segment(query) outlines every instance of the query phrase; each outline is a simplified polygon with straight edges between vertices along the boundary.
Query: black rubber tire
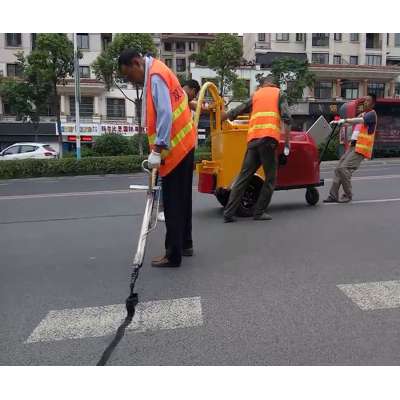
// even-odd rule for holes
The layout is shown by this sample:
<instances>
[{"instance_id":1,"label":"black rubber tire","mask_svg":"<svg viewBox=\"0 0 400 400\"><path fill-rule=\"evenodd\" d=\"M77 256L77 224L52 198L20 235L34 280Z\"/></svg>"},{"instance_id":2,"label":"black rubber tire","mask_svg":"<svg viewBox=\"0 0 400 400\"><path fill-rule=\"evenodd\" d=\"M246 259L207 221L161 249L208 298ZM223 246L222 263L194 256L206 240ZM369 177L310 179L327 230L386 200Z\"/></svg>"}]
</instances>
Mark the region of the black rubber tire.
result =
<instances>
[{"instance_id":1,"label":"black rubber tire","mask_svg":"<svg viewBox=\"0 0 400 400\"><path fill-rule=\"evenodd\" d=\"M230 190L228 190L223 188L219 188L215 190L215 195L219 203L224 207L227 205L229 198Z\"/></svg>"},{"instance_id":2,"label":"black rubber tire","mask_svg":"<svg viewBox=\"0 0 400 400\"><path fill-rule=\"evenodd\" d=\"M237 216L242 217L253 217L254 213L255 206L259 196L261 188L263 184L263 179L256 175L254 175L251 180L243 196L240 204L236 212Z\"/></svg>"},{"instance_id":3,"label":"black rubber tire","mask_svg":"<svg viewBox=\"0 0 400 400\"><path fill-rule=\"evenodd\" d=\"M319 193L316 187L310 187L308 188L307 188L305 196L306 201L309 205L313 206L317 204L319 200Z\"/></svg>"}]
</instances>

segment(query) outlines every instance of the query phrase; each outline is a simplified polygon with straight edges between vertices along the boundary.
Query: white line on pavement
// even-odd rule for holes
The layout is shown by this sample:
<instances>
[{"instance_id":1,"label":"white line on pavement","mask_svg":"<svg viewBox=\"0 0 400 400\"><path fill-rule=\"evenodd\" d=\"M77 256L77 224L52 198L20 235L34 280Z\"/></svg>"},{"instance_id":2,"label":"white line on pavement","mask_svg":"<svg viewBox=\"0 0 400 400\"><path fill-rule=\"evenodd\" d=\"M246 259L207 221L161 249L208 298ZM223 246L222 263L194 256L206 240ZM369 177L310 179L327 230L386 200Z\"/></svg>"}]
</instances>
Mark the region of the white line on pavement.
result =
<instances>
[{"instance_id":1,"label":"white line on pavement","mask_svg":"<svg viewBox=\"0 0 400 400\"><path fill-rule=\"evenodd\" d=\"M395 174L397 175L388 175L368 176L356 176L352 177L352 181L373 180L381 180L394 179L398 179L400 178L400 174ZM325 178L324 181L327 182L331 182L332 180L332 178Z\"/></svg>"},{"instance_id":2,"label":"white line on pavement","mask_svg":"<svg viewBox=\"0 0 400 400\"><path fill-rule=\"evenodd\" d=\"M126 316L125 303L105 306L58 310L50 311L34 330L25 343L56 341L71 339L79 339L91 337L100 337L113 334L122 322ZM127 329L134 332L141 332L195 327L203 324L201 297L191 297L138 303L134 317Z\"/></svg>"},{"instance_id":3,"label":"white line on pavement","mask_svg":"<svg viewBox=\"0 0 400 400\"><path fill-rule=\"evenodd\" d=\"M54 193L41 194L19 195L4 196L0 196L0 200L7 200L30 199L40 198L63 197L81 196L100 195L119 194L136 193L130 190L108 190L104 191L96 191L76 192Z\"/></svg>"},{"instance_id":4,"label":"white line on pavement","mask_svg":"<svg viewBox=\"0 0 400 400\"><path fill-rule=\"evenodd\" d=\"M372 310L396 308L400 307L400 280L394 280L392 281L388 281L368 282L356 284L345 284L337 285L337 287L357 305L364 311Z\"/></svg>"},{"instance_id":5,"label":"white line on pavement","mask_svg":"<svg viewBox=\"0 0 400 400\"><path fill-rule=\"evenodd\" d=\"M396 202L400 201L400 198L387 198L385 199L378 199L364 200L352 201L351 203L347 203L347 205L358 204L380 203L391 202ZM344 205L341 203L324 203L324 205Z\"/></svg>"}]
</instances>

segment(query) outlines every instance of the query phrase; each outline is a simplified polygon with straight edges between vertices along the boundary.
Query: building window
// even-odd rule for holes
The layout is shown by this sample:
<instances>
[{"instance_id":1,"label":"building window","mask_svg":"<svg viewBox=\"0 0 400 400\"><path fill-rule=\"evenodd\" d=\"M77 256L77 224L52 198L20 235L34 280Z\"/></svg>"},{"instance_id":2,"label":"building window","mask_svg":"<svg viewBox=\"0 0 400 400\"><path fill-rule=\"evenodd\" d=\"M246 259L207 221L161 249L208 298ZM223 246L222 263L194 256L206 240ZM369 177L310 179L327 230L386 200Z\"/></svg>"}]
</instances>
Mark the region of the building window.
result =
<instances>
[{"instance_id":1,"label":"building window","mask_svg":"<svg viewBox=\"0 0 400 400\"><path fill-rule=\"evenodd\" d=\"M382 61L382 57L379 55L366 55L366 65L381 65Z\"/></svg>"},{"instance_id":2,"label":"building window","mask_svg":"<svg viewBox=\"0 0 400 400\"><path fill-rule=\"evenodd\" d=\"M22 45L22 34L20 33L6 33L6 46L9 47L21 47Z\"/></svg>"},{"instance_id":3,"label":"building window","mask_svg":"<svg viewBox=\"0 0 400 400\"><path fill-rule=\"evenodd\" d=\"M400 83L396 83L395 86L395 96L400 96Z\"/></svg>"},{"instance_id":4,"label":"building window","mask_svg":"<svg viewBox=\"0 0 400 400\"><path fill-rule=\"evenodd\" d=\"M312 63L317 64L329 64L329 53L312 53Z\"/></svg>"},{"instance_id":5,"label":"building window","mask_svg":"<svg viewBox=\"0 0 400 400\"><path fill-rule=\"evenodd\" d=\"M261 42L265 42L266 38L265 33L258 33L258 41Z\"/></svg>"},{"instance_id":6,"label":"building window","mask_svg":"<svg viewBox=\"0 0 400 400\"><path fill-rule=\"evenodd\" d=\"M80 116L82 117L86 117L91 118L93 115L93 102L94 98L92 97L87 96L83 96L81 97L80 110ZM70 96L70 112L71 116L75 116L75 96Z\"/></svg>"},{"instance_id":7,"label":"building window","mask_svg":"<svg viewBox=\"0 0 400 400\"><path fill-rule=\"evenodd\" d=\"M79 49L88 50L89 48L89 34L87 33L78 33L77 36L77 45Z\"/></svg>"},{"instance_id":8,"label":"building window","mask_svg":"<svg viewBox=\"0 0 400 400\"><path fill-rule=\"evenodd\" d=\"M36 33L32 33L31 36L31 48L33 51L36 47L37 34Z\"/></svg>"},{"instance_id":9,"label":"building window","mask_svg":"<svg viewBox=\"0 0 400 400\"><path fill-rule=\"evenodd\" d=\"M384 97L385 85L384 83L374 82L369 82L367 88L368 86L368 93L373 94L374 94L378 97Z\"/></svg>"},{"instance_id":10,"label":"building window","mask_svg":"<svg viewBox=\"0 0 400 400\"><path fill-rule=\"evenodd\" d=\"M80 78L90 78L90 67L86 66L80 66L79 69L80 74Z\"/></svg>"},{"instance_id":11,"label":"building window","mask_svg":"<svg viewBox=\"0 0 400 400\"><path fill-rule=\"evenodd\" d=\"M359 34L357 33L350 33L350 41L353 42L359 42Z\"/></svg>"},{"instance_id":12,"label":"building window","mask_svg":"<svg viewBox=\"0 0 400 400\"><path fill-rule=\"evenodd\" d=\"M334 33L334 40L338 42L341 42L342 40L342 33Z\"/></svg>"},{"instance_id":13,"label":"building window","mask_svg":"<svg viewBox=\"0 0 400 400\"><path fill-rule=\"evenodd\" d=\"M329 34L327 33L312 33L312 46L317 47L325 47L329 46Z\"/></svg>"},{"instance_id":14,"label":"building window","mask_svg":"<svg viewBox=\"0 0 400 400\"><path fill-rule=\"evenodd\" d=\"M112 41L112 33L101 33L101 37L102 49L103 51L106 50L111 43Z\"/></svg>"},{"instance_id":15,"label":"building window","mask_svg":"<svg viewBox=\"0 0 400 400\"><path fill-rule=\"evenodd\" d=\"M358 56L350 56L349 61L350 64L353 65L358 65Z\"/></svg>"},{"instance_id":16,"label":"building window","mask_svg":"<svg viewBox=\"0 0 400 400\"><path fill-rule=\"evenodd\" d=\"M22 75L22 68L20 64L7 64L7 76L10 77L21 77Z\"/></svg>"},{"instance_id":17,"label":"building window","mask_svg":"<svg viewBox=\"0 0 400 400\"><path fill-rule=\"evenodd\" d=\"M367 33L366 36L366 48L369 49L381 49L382 47L382 42L381 35L378 33Z\"/></svg>"},{"instance_id":18,"label":"building window","mask_svg":"<svg viewBox=\"0 0 400 400\"><path fill-rule=\"evenodd\" d=\"M171 50L172 52L172 42L165 42L164 45L164 51L170 52Z\"/></svg>"},{"instance_id":19,"label":"building window","mask_svg":"<svg viewBox=\"0 0 400 400\"><path fill-rule=\"evenodd\" d=\"M341 64L342 59L341 55L334 55L333 58L333 64Z\"/></svg>"},{"instance_id":20,"label":"building window","mask_svg":"<svg viewBox=\"0 0 400 400\"><path fill-rule=\"evenodd\" d=\"M126 116L125 99L113 98L107 98L107 117L112 119L125 118Z\"/></svg>"},{"instance_id":21,"label":"building window","mask_svg":"<svg viewBox=\"0 0 400 400\"><path fill-rule=\"evenodd\" d=\"M325 99L332 98L332 82L323 82L321 81L316 83L314 87L314 94L315 98L320 99Z\"/></svg>"},{"instance_id":22,"label":"building window","mask_svg":"<svg viewBox=\"0 0 400 400\"><path fill-rule=\"evenodd\" d=\"M400 33L395 33L394 36L395 41L394 42L395 47L400 47Z\"/></svg>"},{"instance_id":23,"label":"building window","mask_svg":"<svg viewBox=\"0 0 400 400\"><path fill-rule=\"evenodd\" d=\"M176 61L176 72L185 72L186 70L186 59L184 58L177 58Z\"/></svg>"},{"instance_id":24,"label":"building window","mask_svg":"<svg viewBox=\"0 0 400 400\"><path fill-rule=\"evenodd\" d=\"M40 114L41 116L45 116L49 117L56 116L55 103L52 101L48 101L41 107Z\"/></svg>"},{"instance_id":25,"label":"building window","mask_svg":"<svg viewBox=\"0 0 400 400\"><path fill-rule=\"evenodd\" d=\"M350 81L348 82L343 82L341 86L341 97L349 100L358 98L359 88L359 82Z\"/></svg>"},{"instance_id":26,"label":"building window","mask_svg":"<svg viewBox=\"0 0 400 400\"><path fill-rule=\"evenodd\" d=\"M193 41L191 41L188 43L189 47L189 51L195 51L195 42Z\"/></svg>"},{"instance_id":27,"label":"building window","mask_svg":"<svg viewBox=\"0 0 400 400\"><path fill-rule=\"evenodd\" d=\"M296 42L303 42L304 40L304 34L302 33L296 33Z\"/></svg>"},{"instance_id":28,"label":"building window","mask_svg":"<svg viewBox=\"0 0 400 400\"><path fill-rule=\"evenodd\" d=\"M165 59L165 63L167 66L168 67L171 69L172 69L172 59L168 58L169 59Z\"/></svg>"},{"instance_id":29,"label":"building window","mask_svg":"<svg viewBox=\"0 0 400 400\"><path fill-rule=\"evenodd\" d=\"M289 33L277 33L276 36L276 41L289 41Z\"/></svg>"},{"instance_id":30,"label":"building window","mask_svg":"<svg viewBox=\"0 0 400 400\"><path fill-rule=\"evenodd\" d=\"M15 107L10 104L6 102L3 102L3 111L5 115L14 116L16 115Z\"/></svg>"},{"instance_id":31,"label":"building window","mask_svg":"<svg viewBox=\"0 0 400 400\"><path fill-rule=\"evenodd\" d=\"M181 42L176 42L175 47L176 45L176 52L179 53L184 53L186 48L185 47L185 42L179 41Z\"/></svg>"}]
</instances>

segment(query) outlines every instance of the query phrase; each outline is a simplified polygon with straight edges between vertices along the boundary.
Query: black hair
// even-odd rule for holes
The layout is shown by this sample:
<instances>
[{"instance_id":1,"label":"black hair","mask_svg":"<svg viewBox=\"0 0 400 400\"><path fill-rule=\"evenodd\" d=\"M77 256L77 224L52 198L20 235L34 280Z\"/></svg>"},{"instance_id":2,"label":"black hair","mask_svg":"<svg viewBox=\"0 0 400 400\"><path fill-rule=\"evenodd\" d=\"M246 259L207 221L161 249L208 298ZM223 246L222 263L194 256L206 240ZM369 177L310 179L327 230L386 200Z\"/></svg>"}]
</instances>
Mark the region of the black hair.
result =
<instances>
[{"instance_id":1,"label":"black hair","mask_svg":"<svg viewBox=\"0 0 400 400\"><path fill-rule=\"evenodd\" d=\"M194 89L196 93L197 94L200 90L200 86L197 80L191 79L186 81L185 81L183 86L187 86L191 89Z\"/></svg>"},{"instance_id":2,"label":"black hair","mask_svg":"<svg viewBox=\"0 0 400 400\"><path fill-rule=\"evenodd\" d=\"M119 68L123 65L128 66L130 66L133 58L139 58L143 56L140 53L134 49L130 48L127 48L122 51L119 56L118 60L118 64Z\"/></svg>"},{"instance_id":3,"label":"black hair","mask_svg":"<svg viewBox=\"0 0 400 400\"><path fill-rule=\"evenodd\" d=\"M368 96L371 97L374 103L375 104L377 100L377 97L375 93L368 93L367 97Z\"/></svg>"}]
</instances>

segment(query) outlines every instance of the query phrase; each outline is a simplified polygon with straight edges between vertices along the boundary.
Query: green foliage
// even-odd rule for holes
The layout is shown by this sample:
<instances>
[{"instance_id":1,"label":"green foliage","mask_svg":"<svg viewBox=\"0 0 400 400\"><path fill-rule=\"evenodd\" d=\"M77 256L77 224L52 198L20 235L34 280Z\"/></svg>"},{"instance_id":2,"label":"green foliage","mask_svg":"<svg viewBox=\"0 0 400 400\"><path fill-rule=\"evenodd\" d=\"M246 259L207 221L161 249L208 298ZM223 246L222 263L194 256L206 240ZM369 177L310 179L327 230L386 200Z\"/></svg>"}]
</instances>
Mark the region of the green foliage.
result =
<instances>
[{"instance_id":1,"label":"green foliage","mask_svg":"<svg viewBox=\"0 0 400 400\"><path fill-rule=\"evenodd\" d=\"M16 111L18 119L38 123L40 119L49 104L54 104L58 123L60 127L60 111L59 98L57 92L57 85L64 84L67 77L73 74L74 70L74 56L73 43L67 38L66 34L53 33L37 34L36 47L26 58L21 52L17 54L17 61L22 72L22 77L16 80L10 79L3 79L0 83L0 93L10 104L12 108Z\"/></svg>"},{"instance_id":2,"label":"green foliage","mask_svg":"<svg viewBox=\"0 0 400 400\"><path fill-rule=\"evenodd\" d=\"M138 156L120 156L118 157L93 157L83 158L79 161L74 158L65 158L57 160L35 160L31 159L23 160L14 160L0 161L0 179L7 179L52 176L79 175L106 174L139 172L141 169L142 158Z\"/></svg>"},{"instance_id":3,"label":"green foliage","mask_svg":"<svg viewBox=\"0 0 400 400\"><path fill-rule=\"evenodd\" d=\"M307 87L312 86L315 80L315 76L309 69L308 61L302 61L287 57L280 58L273 61L271 71L277 84L286 86L286 91L289 105L296 103L303 95L303 90Z\"/></svg>"},{"instance_id":4,"label":"green foliage","mask_svg":"<svg viewBox=\"0 0 400 400\"><path fill-rule=\"evenodd\" d=\"M240 66L242 59L242 46L238 38L232 34L224 33L219 33L214 40L209 43L205 48L203 52L201 52L195 57L195 61L202 65L207 65L216 72L218 80L220 95L225 95L232 90L233 85L236 84L237 77L234 71Z\"/></svg>"},{"instance_id":5,"label":"green foliage","mask_svg":"<svg viewBox=\"0 0 400 400\"><path fill-rule=\"evenodd\" d=\"M149 145L147 135L143 134L137 134L128 138L128 148L129 154L138 155L140 155L140 146L142 146L143 150L143 154L145 155L149 154Z\"/></svg>"},{"instance_id":6,"label":"green foliage","mask_svg":"<svg viewBox=\"0 0 400 400\"><path fill-rule=\"evenodd\" d=\"M241 100L248 99L250 94L249 91L248 87L244 79L234 79L232 83L233 98L236 100Z\"/></svg>"},{"instance_id":7,"label":"green foliage","mask_svg":"<svg viewBox=\"0 0 400 400\"><path fill-rule=\"evenodd\" d=\"M121 134L106 134L99 136L96 140L94 147L94 151L96 155L103 156L108 156L127 155L129 152L129 142L127 138Z\"/></svg>"},{"instance_id":8,"label":"green foliage","mask_svg":"<svg viewBox=\"0 0 400 400\"><path fill-rule=\"evenodd\" d=\"M113 86L113 79L120 79L118 68L118 58L123 49L132 48L143 54L149 53L154 55L156 52L156 47L155 47L152 35L148 33L119 33L114 36L112 41L108 47L100 54L92 65L93 70L96 75L97 79L104 81L107 87L109 88Z\"/></svg>"}]
</instances>

